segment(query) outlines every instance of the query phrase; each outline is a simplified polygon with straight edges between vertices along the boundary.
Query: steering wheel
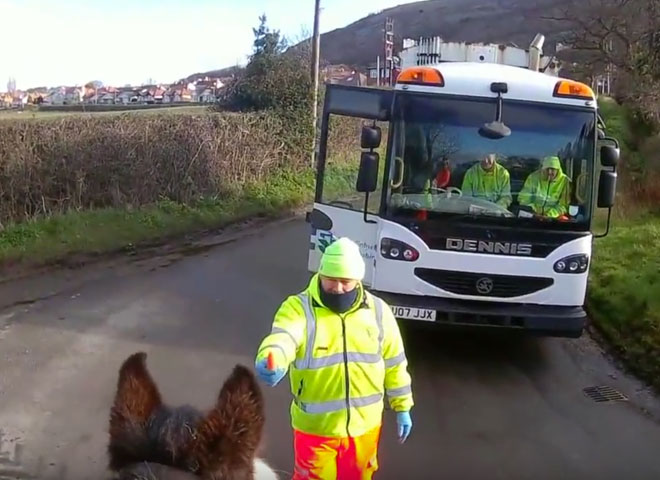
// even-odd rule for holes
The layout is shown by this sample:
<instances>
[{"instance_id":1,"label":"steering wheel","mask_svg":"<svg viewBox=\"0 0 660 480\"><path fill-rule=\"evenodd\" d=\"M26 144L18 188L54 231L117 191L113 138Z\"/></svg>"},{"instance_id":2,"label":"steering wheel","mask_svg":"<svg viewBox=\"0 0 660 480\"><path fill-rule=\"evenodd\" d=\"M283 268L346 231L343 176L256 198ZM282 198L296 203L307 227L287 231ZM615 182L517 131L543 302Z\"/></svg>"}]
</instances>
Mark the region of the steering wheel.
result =
<instances>
[{"instance_id":1,"label":"steering wheel","mask_svg":"<svg viewBox=\"0 0 660 480\"><path fill-rule=\"evenodd\" d=\"M440 194L444 193L445 194L445 198L452 198L452 196L450 192L457 192L456 198L460 198L463 196L463 192L459 189L455 187L440 188L430 187L431 193Z\"/></svg>"}]
</instances>

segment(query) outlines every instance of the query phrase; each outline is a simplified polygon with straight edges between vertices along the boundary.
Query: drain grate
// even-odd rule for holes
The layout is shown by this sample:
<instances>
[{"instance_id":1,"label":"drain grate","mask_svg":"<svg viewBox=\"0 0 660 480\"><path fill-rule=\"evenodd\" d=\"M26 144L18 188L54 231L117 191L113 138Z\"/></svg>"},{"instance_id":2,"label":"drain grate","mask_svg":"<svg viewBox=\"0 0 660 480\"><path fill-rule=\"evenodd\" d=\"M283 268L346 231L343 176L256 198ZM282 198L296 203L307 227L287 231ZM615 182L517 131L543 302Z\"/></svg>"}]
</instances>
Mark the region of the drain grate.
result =
<instances>
[{"instance_id":1,"label":"drain grate","mask_svg":"<svg viewBox=\"0 0 660 480\"><path fill-rule=\"evenodd\" d=\"M611 387L607 386L592 386L592 387L583 388L583 392L590 398L596 402L600 403L604 402L619 401L626 401L629 399L620 392Z\"/></svg>"}]
</instances>

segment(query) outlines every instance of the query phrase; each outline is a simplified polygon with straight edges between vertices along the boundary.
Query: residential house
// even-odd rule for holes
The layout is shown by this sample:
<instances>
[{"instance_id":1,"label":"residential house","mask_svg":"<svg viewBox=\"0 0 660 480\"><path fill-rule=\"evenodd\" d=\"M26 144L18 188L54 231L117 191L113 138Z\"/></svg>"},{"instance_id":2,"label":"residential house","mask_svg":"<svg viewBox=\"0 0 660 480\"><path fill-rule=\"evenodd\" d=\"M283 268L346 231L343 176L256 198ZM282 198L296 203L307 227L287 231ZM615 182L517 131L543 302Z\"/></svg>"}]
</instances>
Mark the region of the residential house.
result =
<instances>
[{"instance_id":1,"label":"residential house","mask_svg":"<svg viewBox=\"0 0 660 480\"><path fill-rule=\"evenodd\" d=\"M380 81L378 78L378 72L379 68L377 63L370 64L367 68L367 86L388 85L388 73L384 67L383 63L381 61L380 66ZM392 73L392 81L395 81L398 76L400 72L400 68L398 66L394 66Z\"/></svg>"},{"instance_id":2,"label":"residential house","mask_svg":"<svg viewBox=\"0 0 660 480\"><path fill-rule=\"evenodd\" d=\"M64 105L66 100L66 90L65 92L66 87L54 87L56 88L51 88L43 99L43 103L49 105Z\"/></svg>"},{"instance_id":3,"label":"residential house","mask_svg":"<svg viewBox=\"0 0 660 480\"><path fill-rule=\"evenodd\" d=\"M328 65L321 73L321 78L324 83L359 86L367 85L367 76L356 69L346 65Z\"/></svg>"},{"instance_id":4,"label":"residential house","mask_svg":"<svg viewBox=\"0 0 660 480\"><path fill-rule=\"evenodd\" d=\"M140 99L140 91L135 89L131 87L125 87L120 89L115 98L116 98L115 103L122 104L139 103Z\"/></svg>"},{"instance_id":5,"label":"residential house","mask_svg":"<svg viewBox=\"0 0 660 480\"><path fill-rule=\"evenodd\" d=\"M0 93L0 108L5 109L11 108L13 103L13 96L11 93L7 92L5 93Z\"/></svg>"},{"instance_id":6,"label":"residential house","mask_svg":"<svg viewBox=\"0 0 660 480\"><path fill-rule=\"evenodd\" d=\"M48 95L48 87L37 87L26 90L27 103L31 104L36 105L43 103L44 98Z\"/></svg>"},{"instance_id":7,"label":"residential house","mask_svg":"<svg viewBox=\"0 0 660 480\"><path fill-rule=\"evenodd\" d=\"M171 86L165 93L164 96L167 95L169 99L168 103L193 102L193 93L195 89L194 84L183 84L179 83Z\"/></svg>"},{"instance_id":8,"label":"residential house","mask_svg":"<svg viewBox=\"0 0 660 480\"><path fill-rule=\"evenodd\" d=\"M85 93L85 87L64 87L64 104L78 104L82 103Z\"/></svg>"},{"instance_id":9,"label":"residential house","mask_svg":"<svg viewBox=\"0 0 660 480\"><path fill-rule=\"evenodd\" d=\"M207 79L196 81L193 93L193 102L206 103L212 103L216 102L219 92L224 86L223 82L218 77L213 79Z\"/></svg>"},{"instance_id":10,"label":"residential house","mask_svg":"<svg viewBox=\"0 0 660 480\"><path fill-rule=\"evenodd\" d=\"M116 98L119 92L118 88L112 87L102 87L94 90L93 95L85 99L85 103L98 104L112 104L117 103Z\"/></svg>"}]
</instances>

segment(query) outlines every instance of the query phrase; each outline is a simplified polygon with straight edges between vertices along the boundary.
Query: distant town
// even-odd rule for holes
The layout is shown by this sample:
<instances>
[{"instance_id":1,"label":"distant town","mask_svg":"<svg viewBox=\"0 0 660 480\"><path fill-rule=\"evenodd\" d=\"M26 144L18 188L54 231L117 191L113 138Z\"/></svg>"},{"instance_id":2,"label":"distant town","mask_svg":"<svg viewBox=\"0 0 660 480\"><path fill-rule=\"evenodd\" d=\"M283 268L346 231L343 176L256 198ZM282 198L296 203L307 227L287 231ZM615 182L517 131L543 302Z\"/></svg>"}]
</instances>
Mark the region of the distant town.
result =
<instances>
[{"instance_id":1,"label":"distant town","mask_svg":"<svg viewBox=\"0 0 660 480\"><path fill-rule=\"evenodd\" d=\"M0 93L0 109L19 109L27 105L50 105L54 106L67 105L94 104L117 105L145 104L198 103L215 103L226 86L233 80L234 76L219 76L203 75L189 77L171 84L148 84L137 86L125 86L119 87L104 85L99 82L90 82L82 86L73 86L41 87L22 90L12 87L12 79L8 83L6 92ZM375 65L362 70L346 65L326 65L320 72L322 82L356 85L376 85L377 70Z\"/></svg>"},{"instance_id":2,"label":"distant town","mask_svg":"<svg viewBox=\"0 0 660 480\"><path fill-rule=\"evenodd\" d=\"M60 86L52 88L43 87L33 88L25 90L11 89L4 93L0 93L0 108L20 108L26 105L66 105L89 104L117 104L121 105L136 104L175 103L187 102L194 103L212 103L216 101L220 92L232 77L216 77L204 76L190 81L184 80L171 84L160 84L118 87L103 85L98 82L91 82L83 86ZM10 81L7 86L12 86Z\"/></svg>"}]
</instances>

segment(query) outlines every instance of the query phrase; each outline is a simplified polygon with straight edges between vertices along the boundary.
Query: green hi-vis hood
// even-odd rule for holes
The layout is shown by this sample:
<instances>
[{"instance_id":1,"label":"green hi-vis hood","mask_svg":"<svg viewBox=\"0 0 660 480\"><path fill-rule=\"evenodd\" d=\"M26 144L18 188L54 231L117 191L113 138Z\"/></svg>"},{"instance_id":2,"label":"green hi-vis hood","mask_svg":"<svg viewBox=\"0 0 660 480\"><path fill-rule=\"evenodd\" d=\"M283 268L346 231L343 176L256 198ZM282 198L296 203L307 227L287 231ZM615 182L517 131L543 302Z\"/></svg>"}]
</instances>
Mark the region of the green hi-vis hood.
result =
<instances>
[{"instance_id":1,"label":"green hi-vis hood","mask_svg":"<svg viewBox=\"0 0 660 480\"><path fill-rule=\"evenodd\" d=\"M544 158L542 165L542 169L546 169L551 168L558 170L557 180L563 176L563 171L560 160L557 156L549 156Z\"/></svg>"},{"instance_id":2,"label":"green hi-vis hood","mask_svg":"<svg viewBox=\"0 0 660 480\"><path fill-rule=\"evenodd\" d=\"M559 158L555 156L551 156L544 158L540 169L529 175L525 182L523 187L519 194L518 199L520 204L531 207L538 214L553 217L557 217L567 213L570 199L570 188L571 181L563 172ZM554 168L558 170L558 174L555 179L551 181L547 179L545 169Z\"/></svg>"}]
</instances>

